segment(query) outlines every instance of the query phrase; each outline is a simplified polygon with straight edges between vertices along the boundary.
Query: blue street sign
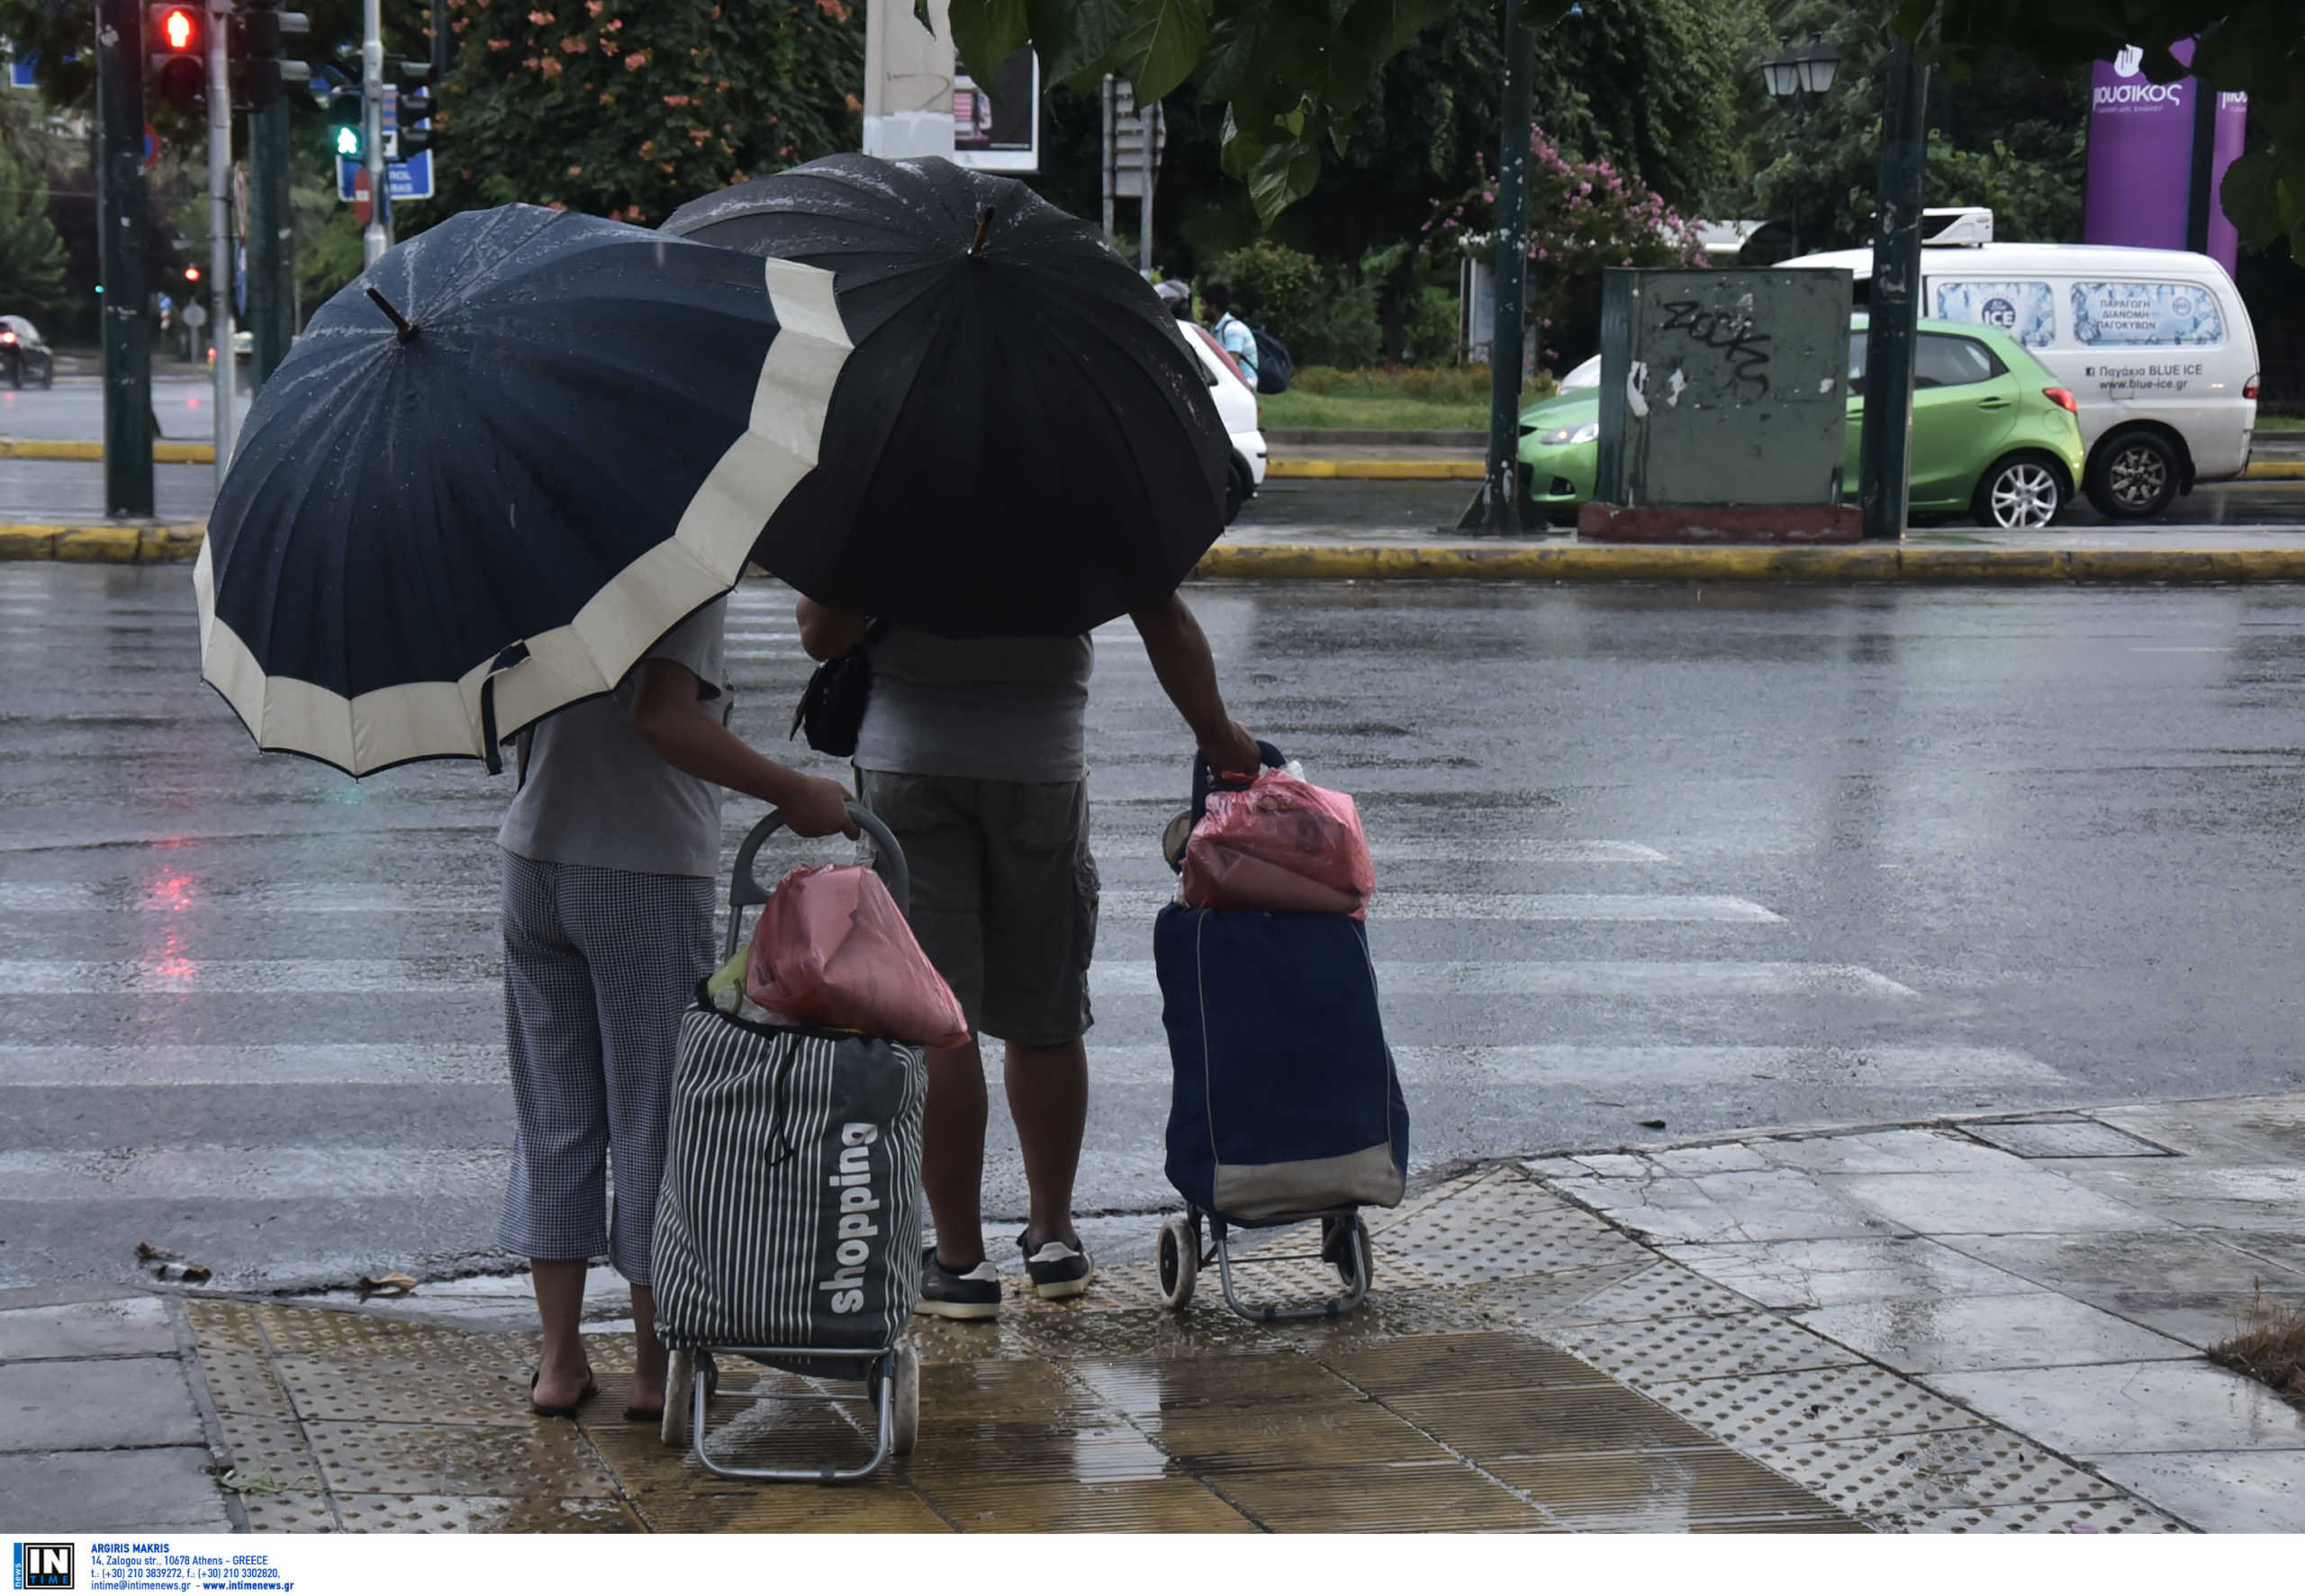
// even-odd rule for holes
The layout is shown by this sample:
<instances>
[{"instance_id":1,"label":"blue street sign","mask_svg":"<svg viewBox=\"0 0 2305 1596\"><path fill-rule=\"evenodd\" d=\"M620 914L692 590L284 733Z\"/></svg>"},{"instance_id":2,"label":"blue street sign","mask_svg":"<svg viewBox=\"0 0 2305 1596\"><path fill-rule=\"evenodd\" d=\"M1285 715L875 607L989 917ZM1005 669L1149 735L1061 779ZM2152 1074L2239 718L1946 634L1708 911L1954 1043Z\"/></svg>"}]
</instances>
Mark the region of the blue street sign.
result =
<instances>
[{"instance_id":1,"label":"blue street sign","mask_svg":"<svg viewBox=\"0 0 2305 1596\"><path fill-rule=\"evenodd\" d=\"M234 267L236 315L244 320L248 314L248 290L246 246L244 242L236 247Z\"/></svg>"},{"instance_id":2,"label":"blue street sign","mask_svg":"<svg viewBox=\"0 0 2305 1596\"><path fill-rule=\"evenodd\" d=\"M36 88L35 71L39 58L37 50L20 57L12 57L10 63L10 84L14 88L28 90Z\"/></svg>"},{"instance_id":3,"label":"blue street sign","mask_svg":"<svg viewBox=\"0 0 2305 1596\"><path fill-rule=\"evenodd\" d=\"M428 199L434 196L432 151L424 150L404 159L386 162L389 196L394 202ZM339 198L348 203L353 198L356 176L361 168L361 162L340 158L339 161Z\"/></svg>"}]
</instances>

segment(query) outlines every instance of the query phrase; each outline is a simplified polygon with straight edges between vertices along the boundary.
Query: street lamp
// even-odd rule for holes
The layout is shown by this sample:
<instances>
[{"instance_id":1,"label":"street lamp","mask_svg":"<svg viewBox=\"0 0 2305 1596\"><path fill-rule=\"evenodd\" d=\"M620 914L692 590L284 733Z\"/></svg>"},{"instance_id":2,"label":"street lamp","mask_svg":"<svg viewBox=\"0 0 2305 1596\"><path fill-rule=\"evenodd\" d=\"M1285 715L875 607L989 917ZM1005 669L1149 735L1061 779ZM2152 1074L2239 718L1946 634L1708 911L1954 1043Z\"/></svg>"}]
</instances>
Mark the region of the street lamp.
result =
<instances>
[{"instance_id":1,"label":"street lamp","mask_svg":"<svg viewBox=\"0 0 2305 1596\"><path fill-rule=\"evenodd\" d=\"M1813 36L1808 43L1766 60L1762 65L1764 81L1769 94L1778 101L1791 101L1797 121L1805 122L1813 100L1821 98L1833 82L1839 59L1837 50L1820 36ZM1801 253L1797 204L1791 223L1793 254Z\"/></svg>"}]
</instances>

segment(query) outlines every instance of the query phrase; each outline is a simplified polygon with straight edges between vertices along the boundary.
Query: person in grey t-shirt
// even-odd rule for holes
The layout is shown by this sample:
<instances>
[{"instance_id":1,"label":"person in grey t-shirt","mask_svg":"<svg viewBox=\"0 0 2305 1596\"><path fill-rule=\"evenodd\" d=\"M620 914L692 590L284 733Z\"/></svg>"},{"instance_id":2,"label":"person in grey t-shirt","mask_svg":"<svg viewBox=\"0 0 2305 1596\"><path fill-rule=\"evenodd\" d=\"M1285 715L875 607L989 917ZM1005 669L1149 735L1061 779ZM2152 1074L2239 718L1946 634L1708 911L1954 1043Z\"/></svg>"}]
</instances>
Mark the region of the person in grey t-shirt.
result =
<instances>
[{"instance_id":1,"label":"person in grey t-shirt","mask_svg":"<svg viewBox=\"0 0 2305 1596\"><path fill-rule=\"evenodd\" d=\"M1099 884L1089 842L1083 722L1095 649L1089 637L954 639L894 626L872 635L872 687L854 757L863 801L897 834L910 870L913 932L961 1002L970 1025L1006 1042L1005 1084L1031 1194L1027 1225L1018 1240L1033 1291L1047 1299L1085 1292L1094 1271L1075 1229L1071 1204L1087 1113L1088 971L1094 946ZM998 1271L985 1258L980 1202L988 1103L981 1056L975 1040L958 1050L930 1050L922 1171L937 1240L925 1253L920 1312L961 1320L995 1317L1001 1296ZM1246 774L1259 768L1255 740L1226 714L1206 638L1181 598L1175 596L1133 616L1163 688L1186 719L1213 770ZM868 619L801 600L798 612L803 646L819 661L845 652L868 636Z\"/></svg>"},{"instance_id":2,"label":"person in grey t-shirt","mask_svg":"<svg viewBox=\"0 0 2305 1596\"><path fill-rule=\"evenodd\" d=\"M529 1257L544 1339L529 1402L547 1416L568 1416L595 1389L579 1330L588 1260L604 1254L630 1284L637 1354L627 1420L651 1423L660 1417L667 1357L654 1331L650 1246L681 1014L697 981L711 968L713 897L719 855L719 788L729 787L774 806L800 835L856 834L841 786L766 760L727 729L724 599L703 607L655 645L611 693L569 707L521 733L520 785L501 829L506 1032L519 1129L497 1234L502 1246ZM617 1184L610 1222L605 1171L612 1159Z\"/></svg>"}]
</instances>

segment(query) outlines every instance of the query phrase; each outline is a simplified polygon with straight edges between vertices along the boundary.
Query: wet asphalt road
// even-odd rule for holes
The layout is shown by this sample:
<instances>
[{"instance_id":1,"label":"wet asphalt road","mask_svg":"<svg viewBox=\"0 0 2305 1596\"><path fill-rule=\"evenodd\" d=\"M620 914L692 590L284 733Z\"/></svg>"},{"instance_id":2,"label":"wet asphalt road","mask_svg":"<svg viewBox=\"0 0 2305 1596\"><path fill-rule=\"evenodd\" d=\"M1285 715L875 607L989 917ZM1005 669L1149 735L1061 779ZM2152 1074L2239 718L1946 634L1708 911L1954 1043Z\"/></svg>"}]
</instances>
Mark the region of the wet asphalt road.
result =
<instances>
[{"instance_id":1,"label":"wet asphalt road","mask_svg":"<svg viewBox=\"0 0 2305 1596\"><path fill-rule=\"evenodd\" d=\"M1751 1126L2282 1089L2299 1085L2305 591L1290 586L1195 590L1236 708L1325 781L1358 794L1379 861L1372 938L1413 1112L1415 1163ZM289 756L257 756L219 699L199 684L186 572L24 564L0 573L0 1287L122 1277L140 1239L191 1254L231 1285L334 1279L393 1267L429 1275L486 1263L511 1114L501 1063L493 828L505 793L470 767L411 767L360 784ZM1095 1107L1080 1198L1084 1210L1140 1214L1170 1200L1158 1164L1168 1077L1150 962L1151 916L1171 884L1154 839L1183 794L1185 742L1131 633L1106 633L1089 719L1097 849L1107 889L1096 971ZM731 629L740 731L775 748L805 672L782 589L741 589ZM1022 1211L1013 1142L998 1109L990 1211ZM1117 1217L1089 1231L1105 1247L1150 1245L1152 1222Z\"/></svg>"}]
</instances>

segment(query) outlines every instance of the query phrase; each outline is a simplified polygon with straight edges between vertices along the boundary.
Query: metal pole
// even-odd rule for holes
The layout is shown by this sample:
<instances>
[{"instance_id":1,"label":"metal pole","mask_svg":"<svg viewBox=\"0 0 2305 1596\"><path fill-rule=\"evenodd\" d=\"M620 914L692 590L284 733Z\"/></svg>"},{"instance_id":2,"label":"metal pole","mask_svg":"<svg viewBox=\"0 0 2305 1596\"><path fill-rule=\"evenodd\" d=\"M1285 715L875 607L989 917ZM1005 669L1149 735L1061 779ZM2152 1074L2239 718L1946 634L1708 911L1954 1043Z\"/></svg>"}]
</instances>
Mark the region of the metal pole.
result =
<instances>
[{"instance_id":1,"label":"metal pole","mask_svg":"<svg viewBox=\"0 0 2305 1596\"><path fill-rule=\"evenodd\" d=\"M105 511L111 517L149 517L154 508L149 328L145 313L147 197L142 162L144 52L140 0L101 0L97 17L99 257L101 277Z\"/></svg>"},{"instance_id":2,"label":"metal pole","mask_svg":"<svg viewBox=\"0 0 2305 1596\"><path fill-rule=\"evenodd\" d=\"M285 357L295 329L291 318L289 278L293 257L292 210L289 194L292 155L290 106L284 98L249 115L249 314L252 329L252 387L259 387Z\"/></svg>"},{"instance_id":3,"label":"metal pole","mask_svg":"<svg viewBox=\"0 0 2305 1596\"><path fill-rule=\"evenodd\" d=\"M1909 502L1910 428L1921 277L1921 232L1924 195L1927 66L1913 62L1910 41L1894 35L1888 66L1876 185L1876 214L1870 292L1865 402L1860 445L1862 532L1865 539L1899 539L1903 535Z\"/></svg>"},{"instance_id":4,"label":"metal pole","mask_svg":"<svg viewBox=\"0 0 2305 1596\"><path fill-rule=\"evenodd\" d=\"M214 472L220 491L228 470L233 438L236 376L233 347L233 239L231 218L231 134L228 46L232 0L208 0L207 90L211 322L216 352L212 368Z\"/></svg>"},{"instance_id":5,"label":"metal pole","mask_svg":"<svg viewBox=\"0 0 2305 1596\"><path fill-rule=\"evenodd\" d=\"M1116 115L1114 79L1108 73L1102 82L1102 102L1101 223L1108 243L1115 238L1116 140Z\"/></svg>"},{"instance_id":6,"label":"metal pole","mask_svg":"<svg viewBox=\"0 0 2305 1596\"><path fill-rule=\"evenodd\" d=\"M391 244L388 220L387 176L383 138L382 115L384 97L384 46L381 35L381 0L363 0L364 42L362 46L364 162L370 188L371 218L363 233L364 265L373 264Z\"/></svg>"},{"instance_id":7,"label":"metal pole","mask_svg":"<svg viewBox=\"0 0 2305 1596\"><path fill-rule=\"evenodd\" d=\"M1528 255L1528 183L1532 138L1531 81L1533 70L1534 32L1523 23L1521 0L1505 0L1505 69L1496 193L1491 407L1486 476L1479 500L1468 509L1461 524L1501 534L1517 529L1516 480Z\"/></svg>"},{"instance_id":8,"label":"metal pole","mask_svg":"<svg viewBox=\"0 0 2305 1596\"><path fill-rule=\"evenodd\" d=\"M1139 242L1140 271L1149 276L1152 266L1153 196L1159 155L1162 108L1159 102L1140 110L1143 139L1140 219L1142 234Z\"/></svg>"}]
</instances>

